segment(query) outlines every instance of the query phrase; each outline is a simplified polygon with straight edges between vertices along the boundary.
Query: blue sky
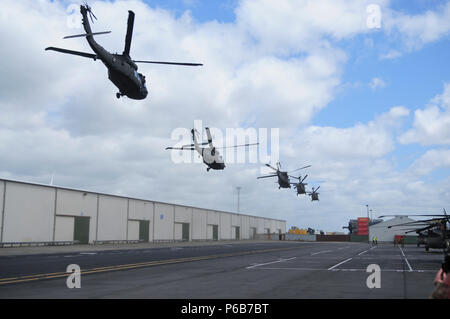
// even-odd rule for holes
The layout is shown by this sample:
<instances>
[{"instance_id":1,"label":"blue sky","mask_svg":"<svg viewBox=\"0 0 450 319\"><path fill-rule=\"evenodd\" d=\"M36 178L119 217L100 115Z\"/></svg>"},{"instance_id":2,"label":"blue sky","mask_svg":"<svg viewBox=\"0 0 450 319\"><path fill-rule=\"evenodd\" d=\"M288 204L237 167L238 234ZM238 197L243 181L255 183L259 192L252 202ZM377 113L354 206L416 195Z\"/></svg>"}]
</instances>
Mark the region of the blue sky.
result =
<instances>
[{"instance_id":1,"label":"blue sky","mask_svg":"<svg viewBox=\"0 0 450 319\"><path fill-rule=\"evenodd\" d=\"M235 19L234 9L239 0L236 0L185 0L146 0L145 2L151 6L151 7L160 8L171 11L178 17L182 15L185 11L189 10L195 19L200 22L206 22L214 20L223 23L233 22Z\"/></svg>"}]
</instances>

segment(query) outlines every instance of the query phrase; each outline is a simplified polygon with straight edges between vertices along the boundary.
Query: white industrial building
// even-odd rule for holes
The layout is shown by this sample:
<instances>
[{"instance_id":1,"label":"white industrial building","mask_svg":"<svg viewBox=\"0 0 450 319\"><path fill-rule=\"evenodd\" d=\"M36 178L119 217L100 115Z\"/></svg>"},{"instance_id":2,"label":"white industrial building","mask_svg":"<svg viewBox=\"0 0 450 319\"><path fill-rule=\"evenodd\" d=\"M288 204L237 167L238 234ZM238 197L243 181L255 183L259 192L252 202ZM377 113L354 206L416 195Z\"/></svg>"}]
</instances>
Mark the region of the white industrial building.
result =
<instances>
[{"instance_id":1,"label":"white industrial building","mask_svg":"<svg viewBox=\"0 0 450 319\"><path fill-rule=\"evenodd\" d=\"M66 188L11 180L0 179L0 242L39 242L72 241L77 240L81 243L93 243L103 241L119 241L140 240L146 242L169 241L224 240L253 239L259 235L278 239L280 234L285 234L286 221L227 212L172 204Z\"/></svg>"},{"instance_id":2,"label":"white industrial building","mask_svg":"<svg viewBox=\"0 0 450 319\"><path fill-rule=\"evenodd\" d=\"M379 242L394 242L395 235L408 236L417 236L417 233L413 232L406 233L405 232L418 227L414 225L408 226L403 226L388 228L390 226L402 224L416 221L405 216L396 216L396 217L380 223L375 224L369 227L369 240L371 240L376 236Z\"/></svg>"}]
</instances>

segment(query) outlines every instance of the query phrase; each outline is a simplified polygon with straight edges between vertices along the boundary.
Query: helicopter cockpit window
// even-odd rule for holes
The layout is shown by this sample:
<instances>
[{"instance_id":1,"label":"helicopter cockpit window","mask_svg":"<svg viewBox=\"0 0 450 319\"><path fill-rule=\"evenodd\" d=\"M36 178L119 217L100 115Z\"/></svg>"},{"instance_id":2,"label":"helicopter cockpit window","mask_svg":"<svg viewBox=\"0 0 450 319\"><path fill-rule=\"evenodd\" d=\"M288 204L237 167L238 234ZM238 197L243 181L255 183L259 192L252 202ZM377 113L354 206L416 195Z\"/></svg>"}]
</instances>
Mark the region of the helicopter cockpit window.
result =
<instances>
[{"instance_id":1,"label":"helicopter cockpit window","mask_svg":"<svg viewBox=\"0 0 450 319\"><path fill-rule=\"evenodd\" d=\"M140 81L141 80L139 76L139 75L135 69L134 71L134 75L136 78L136 79Z\"/></svg>"},{"instance_id":2,"label":"helicopter cockpit window","mask_svg":"<svg viewBox=\"0 0 450 319\"><path fill-rule=\"evenodd\" d=\"M140 73L139 72L140 79L143 85L145 85L146 82L145 77L145 76Z\"/></svg>"}]
</instances>

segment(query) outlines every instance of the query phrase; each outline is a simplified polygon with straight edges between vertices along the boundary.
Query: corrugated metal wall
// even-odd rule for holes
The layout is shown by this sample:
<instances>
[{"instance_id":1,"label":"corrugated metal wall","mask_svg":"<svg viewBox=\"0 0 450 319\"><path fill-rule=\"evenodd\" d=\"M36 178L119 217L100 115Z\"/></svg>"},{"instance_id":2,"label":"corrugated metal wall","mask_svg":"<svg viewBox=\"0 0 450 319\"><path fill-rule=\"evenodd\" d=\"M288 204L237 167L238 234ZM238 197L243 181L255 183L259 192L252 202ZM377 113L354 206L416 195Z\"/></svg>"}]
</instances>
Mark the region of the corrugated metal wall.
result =
<instances>
[{"instance_id":1,"label":"corrugated metal wall","mask_svg":"<svg viewBox=\"0 0 450 319\"><path fill-rule=\"evenodd\" d=\"M218 240L228 240L236 238L236 229L239 229L239 239L249 239L253 233L249 231L253 226L259 234L267 233L267 229L273 234L271 239L278 239L279 229L284 235L286 227L285 221L225 212L157 202L78 190L6 180L0 180L0 242L36 242L69 241L74 239L74 226L76 218L85 217L89 220L89 242L100 241L137 240L139 236L139 226L141 222L149 223L149 241L171 241L179 239L180 235L176 225L188 225L189 240L212 240L213 226L218 228Z\"/></svg>"}]
</instances>

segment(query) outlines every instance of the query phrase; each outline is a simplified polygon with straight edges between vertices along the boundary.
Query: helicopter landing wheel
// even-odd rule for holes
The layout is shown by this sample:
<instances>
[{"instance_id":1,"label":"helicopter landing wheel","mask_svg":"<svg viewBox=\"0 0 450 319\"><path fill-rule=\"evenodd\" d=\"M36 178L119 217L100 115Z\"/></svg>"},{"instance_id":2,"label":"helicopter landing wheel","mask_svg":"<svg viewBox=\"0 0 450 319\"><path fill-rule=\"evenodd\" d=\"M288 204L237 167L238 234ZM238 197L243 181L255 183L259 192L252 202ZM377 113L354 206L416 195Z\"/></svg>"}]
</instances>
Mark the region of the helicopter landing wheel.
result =
<instances>
[{"instance_id":1,"label":"helicopter landing wheel","mask_svg":"<svg viewBox=\"0 0 450 319\"><path fill-rule=\"evenodd\" d=\"M207 170L208 173L211 168L209 167L208 167Z\"/></svg>"},{"instance_id":2,"label":"helicopter landing wheel","mask_svg":"<svg viewBox=\"0 0 450 319\"><path fill-rule=\"evenodd\" d=\"M123 95L119 92L117 93L116 94L117 99L121 99L119 98Z\"/></svg>"}]
</instances>

